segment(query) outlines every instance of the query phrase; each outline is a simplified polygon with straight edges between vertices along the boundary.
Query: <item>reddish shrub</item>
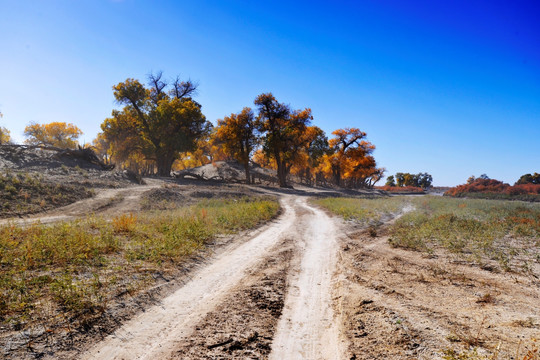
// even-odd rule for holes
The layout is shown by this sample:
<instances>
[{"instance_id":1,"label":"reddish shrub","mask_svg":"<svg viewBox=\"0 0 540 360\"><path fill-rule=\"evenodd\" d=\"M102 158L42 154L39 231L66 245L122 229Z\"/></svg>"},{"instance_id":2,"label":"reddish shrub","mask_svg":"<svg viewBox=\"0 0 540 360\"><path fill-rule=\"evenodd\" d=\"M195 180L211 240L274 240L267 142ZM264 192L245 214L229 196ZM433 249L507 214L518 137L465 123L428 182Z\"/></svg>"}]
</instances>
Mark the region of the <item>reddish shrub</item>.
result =
<instances>
[{"instance_id":1,"label":"reddish shrub","mask_svg":"<svg viewBox=\"0 0 540 360\"><path fill-rule=\"evenodd\" d=\"M490 179L477 179L470 184L459 185L448 190L444 195L455 196L460 196L465 195L468 193L502 193L510 195L529 195L540 194L540 184L524 184L511 186L508 184L498 180Z\"/></svg>"}]
</instances>

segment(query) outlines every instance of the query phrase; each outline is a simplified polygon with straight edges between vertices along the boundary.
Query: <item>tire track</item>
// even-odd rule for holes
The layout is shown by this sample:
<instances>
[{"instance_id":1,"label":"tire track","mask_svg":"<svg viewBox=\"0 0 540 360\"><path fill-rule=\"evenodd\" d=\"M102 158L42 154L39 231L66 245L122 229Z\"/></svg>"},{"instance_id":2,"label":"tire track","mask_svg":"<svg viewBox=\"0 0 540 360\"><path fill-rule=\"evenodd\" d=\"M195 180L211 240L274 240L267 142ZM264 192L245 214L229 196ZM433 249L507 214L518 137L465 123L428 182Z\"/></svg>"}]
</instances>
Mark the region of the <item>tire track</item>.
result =
<instances>
[{"instance_id":1,"label":"tire track","mask_svg":"<svg viewBox=\"0 0 540 360\"><path fill-rule=\"evenodd\" d=\"M290 282L289 292L286 296L283 314L278 324L272 347L270 358L275 360L286 359L343 359L343 345L340 339L340 323L336 321L332 305L332 295L334 283L338 245L336 239L336 227L333 220L323 211L309 205L302 199L299 204L304 211L298 229L304 229L299 251L301 255L300 267L293 273Z\"/></svg>"},{"instance_id":2,"label":"tire track","mask_svg":"<svg viewBox=\"0 0 540 360\"><path fill-rule=\"evenodd\" d=\"M164 358L170 355L182 340L189 336L195 327L207 313L214 309L232 289L246 277L246 271L255 266L270 255L269 251L295 224L297 216L294 206L295 199L291 197L284 197L281 202L284 212L277 220L265 228L250 240L236 247L224 252L211 263L193 274L193 279L170 296L164 299L160 305L151 308L127 322L124 326L82 355L81 359L155 359Z\"/></svg>"}]
</instances>

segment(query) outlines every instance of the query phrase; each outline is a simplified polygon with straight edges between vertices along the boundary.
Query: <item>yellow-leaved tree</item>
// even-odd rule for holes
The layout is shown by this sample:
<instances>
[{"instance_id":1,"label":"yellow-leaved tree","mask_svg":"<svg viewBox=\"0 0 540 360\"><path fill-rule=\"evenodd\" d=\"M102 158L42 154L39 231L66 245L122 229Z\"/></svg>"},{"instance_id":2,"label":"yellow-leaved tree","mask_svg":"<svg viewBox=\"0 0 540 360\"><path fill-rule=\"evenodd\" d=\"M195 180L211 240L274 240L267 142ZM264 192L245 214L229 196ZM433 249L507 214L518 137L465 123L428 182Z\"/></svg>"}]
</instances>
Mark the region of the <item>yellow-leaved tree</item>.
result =
<instances>
[{"instance_id":1,"label":"yellow-leaved tree","mask_svg":"<svg viewBox=\"0 0 540 360\"><path fill-rule=\"evenodd\" d=\"M10 132L7 128L3 127L0 127L0 145L7 144L9 144L11 141ZM3 116L3 115L0 111L0 118L4 117Z\"/></svg>"},{"instance_id":2,"label":"yellow-leaved tree","mask_svg":"<svg viewBox=\"0 0 540 360\"><path fill-rule=\"evenodd\" d=\"M235 159L244 166L246 179L246 183L250 184L250 158L259 140L257 133L255 116L251 108L245 107L240 113L231 115L218 120L215 136L223 148L224 153Z\"/></svg>"},{"instance_id":3,"label":"yellow-leaved tree","mask_svg":"<svg viewBox=\"0 0 540 360\"><path fill-rule=\"evenodd\" d=\"M201 105L191 98L196 92L197 86L189 81L183 82L177 78L169 83L165 81L160 73L149 75L149 83L147 88L136 79L128 79L113 87L115 97L118 103L125 106L120 110L113 110L111 118L105 120L101 127L105 136L117 151L121 149L129 152L134 151L140 154L142 159L154 162L157 167L157 173L161 176L170 176L173 163L184 152L191 152L196 150L198 141L210 132L211 126L201 111Z\"/></svg>"},{"instance_id":4,"label":"yellow-leaved tree","mask_svg":"<svg viewBox=\"0 0 540 360\"><path fill-rule=\"evenodd\" d=\"M32 145L53 146L55 147L72 149L77 147L78 144L77 139L84 133L76 126L74 124L62 122L50 122L52 123L44 124L32 123L25 127L24 134L26 138L25 143Z\"/></svg>"},{"instance_id":5,"label":"yellow-leaved tree","mask_svg":"<svg viewBox=\"0 0 540 360\"><path fill-rule=\"evenodd\" d=\"M274 96L270 93L263 93L256 98L254 102L258 107L257 128L262 134L262 143L264 152L267 157L273 158L277 167L278 182L280 187L287 187L287 176L298 150L305 143L303 135L313 118L309 108L293 111L288 105L278 102Z\"/></svg>"}]
</instances>

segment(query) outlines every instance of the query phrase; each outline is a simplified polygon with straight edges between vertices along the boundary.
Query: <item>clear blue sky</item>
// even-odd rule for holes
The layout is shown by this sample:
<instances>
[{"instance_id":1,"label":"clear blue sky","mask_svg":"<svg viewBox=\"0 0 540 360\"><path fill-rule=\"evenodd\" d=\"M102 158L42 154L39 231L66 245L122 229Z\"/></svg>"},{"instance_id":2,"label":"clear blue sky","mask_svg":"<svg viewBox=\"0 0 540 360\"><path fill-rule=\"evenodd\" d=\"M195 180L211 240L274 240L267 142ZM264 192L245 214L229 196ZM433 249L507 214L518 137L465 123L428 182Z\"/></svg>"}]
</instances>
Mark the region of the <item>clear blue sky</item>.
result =
<instances>
[{"instance_id":1,"label":"clear blue sky","mask_svg":"<svg viewBox=\"0 0 540 360\"><path fill-rule=\"evenodd\" d=\"M272 91L279 101L289 103L294 108L310 107L315 117L314 123L329 133L340 127L357 127L368 133L368 139L377 146L375 158L389 173L426 171L432 174L436 185L462 184L468 176L483 174L512 183L522 174L540 170L540 1L432 1L373 0L369 1L162 1L50 0L46 1L0 0L0 110L4 115L0 123L11 131L14 138L22 142L23 127L32 121L42 123L61 121L74 123L84 131L83 141L91 142L103 121L115 106L111 86L130 77L144 80L150 71L163 70L166 76L180 75L200 82L198 101L211 122L252 105L256 94Z\"/></svg>"}]
</instances>

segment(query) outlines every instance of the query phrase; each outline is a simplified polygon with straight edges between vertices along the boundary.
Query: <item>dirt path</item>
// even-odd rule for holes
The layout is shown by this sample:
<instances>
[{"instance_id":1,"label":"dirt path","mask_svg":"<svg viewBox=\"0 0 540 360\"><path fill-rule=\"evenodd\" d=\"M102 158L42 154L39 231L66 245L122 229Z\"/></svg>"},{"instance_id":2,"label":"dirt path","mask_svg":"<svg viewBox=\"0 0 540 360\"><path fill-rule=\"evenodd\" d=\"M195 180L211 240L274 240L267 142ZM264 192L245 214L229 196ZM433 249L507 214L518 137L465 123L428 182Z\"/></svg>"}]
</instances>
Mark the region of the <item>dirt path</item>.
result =
<instances>
[{"instance_id":1,"label":"dirt path","mask_svg":"<svg viewBox=\"0 0 540 360\"><path fill-rule=\"evenodd\" d=\"M255 299L265 295L254 279L254 274L259 272L263 264L282 258L290 265L280 267L289 270L289 274L283 271L277 272L283 278L274 278L273 282L287 283L288 287L284 292L285 306L282 301L275 301L279 308L270 309L273 314L281 315L271 347L272 351L271 358L339 359L341 355L341 346L332 308L332 282L336 261L337 245L333 220L322 211L308 205L305 198L284 195L281 200L284 212L276 221L260 230L246 242L233 246L222 253L207 266L194 273L192 280L154 307L134 318L117 331L82 355L82 359L106 359L207 358L214 358L217 346L205 347L204 343L220 342L212 337L216 332L223 338L232 339L230 334L224 334L212 317L219 317L222 312L215 309L231 309L233 315L243 292ZM278 256L277 246L287 246L289 256ZM189 350L193 346L199 346L201 352L195 355ZM273 330L267 329L264 338L272 340ZM246 343L261 335L257 332L247 337ZM277 321L267 320L272 329ZM231 321L225 321L228 327L235 328ZM237 314L240 318L245 319L247 314ZM266 358L266 353L258 352L259 356ZM254 316L259 312L255 305ZM208 326L218 327L209 331ZM236 340L236 348L241 349ZM231 340L223 342L229 344Z\"/></svg>"},{"instance_id":2,"label":"dirt path","mask_svg":"<svg viewBox=\"0 0 540 360\"><path fill-rule=\"evenodd\" d=\"M282 201L284 212L278 220L263 230L249 241L239 246L224 252L208 266L193 274L193 279L170 296L164 299L161 304L150 309L131 320L127 324L83 355L81 359L150 359L163 358L173 352L180 342L193 331L195 326L210 311L219 304L223 297L242 281L248 270L269 255L267 251L293 226L297 217L293 198L287 198Z\"/></svg>"},{"instance_id":3,"label":"dirt path","mask_svg":"<svg viewBox=\"0 0 540 360\"><path fill-rule=\"evenodd\" d=\"M301 257L300 267L296 269L292 275L283 313L278 325L272 348L270 359L342 359L342 346L339 334L339 324L334 321L334 314L331 297L336 265L337 245L336 238L336 228L333 220L322 211L306 204L305 199L300 199L300 206L302 211L306 212L297 226L304 231L299 244Z\"/></svg>"}]
</instances>

